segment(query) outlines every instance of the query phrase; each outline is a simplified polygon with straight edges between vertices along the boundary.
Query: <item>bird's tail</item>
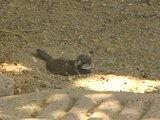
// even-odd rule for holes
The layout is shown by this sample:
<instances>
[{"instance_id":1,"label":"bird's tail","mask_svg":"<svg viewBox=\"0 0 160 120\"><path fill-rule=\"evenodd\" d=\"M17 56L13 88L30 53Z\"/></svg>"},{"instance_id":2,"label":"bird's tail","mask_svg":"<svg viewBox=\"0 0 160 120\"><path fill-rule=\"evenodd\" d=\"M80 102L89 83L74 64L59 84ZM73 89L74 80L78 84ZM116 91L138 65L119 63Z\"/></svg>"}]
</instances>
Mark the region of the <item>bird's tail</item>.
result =
<instances>
[{"instance_id":1,"label":"bird's tail","mask_svg":"<svg viewBox=\"0 0 160 120\"><path fill-rule=\"evenodd\" d=\"M37 49L37 53L39 58L47 62L54 60L53 59L50 55L43 50L41 49Z\"/></svg>"}]
</instances>

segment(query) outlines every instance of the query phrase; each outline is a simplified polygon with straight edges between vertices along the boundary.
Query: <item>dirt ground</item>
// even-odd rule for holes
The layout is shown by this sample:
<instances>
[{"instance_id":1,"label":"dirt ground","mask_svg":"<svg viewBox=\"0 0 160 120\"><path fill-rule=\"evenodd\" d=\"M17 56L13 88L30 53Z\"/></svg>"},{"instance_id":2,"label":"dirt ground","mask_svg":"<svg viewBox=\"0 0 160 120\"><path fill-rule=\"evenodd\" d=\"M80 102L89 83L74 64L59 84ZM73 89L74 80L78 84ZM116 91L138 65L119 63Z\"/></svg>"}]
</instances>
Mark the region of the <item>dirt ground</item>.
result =
<instances>
[{"instance_id":1,"label":"dirt ground","mask_svg":"<svg viewBox=\"0 0 160 120\"><path fill-rule=\"evenodd\" d=\"M143 79L156 81L160 80L160 0L102 0L63 0L59 1L55 0L8 0L0 0L0 64L1 62L0 72L8 75L15 79L16 85L15 94L25 93L35 91L51 88L61 89L62 88L75 87L73 80L90 76L96 74L101 74L106 75L111 74L119 76L125 76L134 77L138 79ZM70 76L66 77L49 73L46 69L45 62L35 57L36 51L37 48L41 48L47 51L53 58L60 58L75 59L79 54L86 53L91 55L94 66L92 75Z\"/></svg>"}]
</instances>

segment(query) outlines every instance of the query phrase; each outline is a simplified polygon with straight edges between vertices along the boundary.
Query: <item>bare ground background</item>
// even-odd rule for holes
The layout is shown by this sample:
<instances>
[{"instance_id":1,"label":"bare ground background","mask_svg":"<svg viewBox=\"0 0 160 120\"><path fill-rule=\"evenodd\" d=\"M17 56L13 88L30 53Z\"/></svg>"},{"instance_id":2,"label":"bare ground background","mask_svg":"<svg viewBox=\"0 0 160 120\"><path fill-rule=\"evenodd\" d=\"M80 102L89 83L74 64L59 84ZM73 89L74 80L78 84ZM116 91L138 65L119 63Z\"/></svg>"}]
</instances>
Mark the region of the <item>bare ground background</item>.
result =
<instances>
[{"instance_id":1,"label":"bare ground background","mask_svg":"<svg viewBox=\"0 0 160 120\"><path fill-rule=\"evenodd\" d=\"M70 76L66 77L53 75L46 70L44 62L34 57L37 48L45 49L49 54L56 58L65 57L63 58L73 59L82 53L87 53L91 55L94 65L93 74L105 74L103 75L111 74L135 77L141 79L160 80L160 0L102 0L63 0L59 1L53 0L11 0L0 0L0 52L1 72L10 76L16 80L16 87L15 92L16 94L42 90L42 89L55 88L60 88L75 87L71 80L80 77L86 77L84 76ZM8 72L4 68L4 63L13 63L14 66L21 64L30 69L29 71L25 70L21 73L13 72Z\"/></svg>"}]
</instances>

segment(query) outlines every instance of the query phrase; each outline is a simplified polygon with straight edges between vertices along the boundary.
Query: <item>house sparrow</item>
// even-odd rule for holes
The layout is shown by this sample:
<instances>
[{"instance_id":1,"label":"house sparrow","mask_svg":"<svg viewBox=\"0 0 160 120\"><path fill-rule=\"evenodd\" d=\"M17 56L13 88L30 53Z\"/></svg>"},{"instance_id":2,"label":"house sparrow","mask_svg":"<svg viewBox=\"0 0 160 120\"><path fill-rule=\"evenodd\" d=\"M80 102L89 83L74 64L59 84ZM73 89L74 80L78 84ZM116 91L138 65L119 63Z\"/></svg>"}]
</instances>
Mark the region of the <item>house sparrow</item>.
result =
<instances>
[{"instance_id":1,"label":"house sparrow","mask_svg":"<svg viewBox=\"0 0 160 120\"><path fill-rule=\"evenodd\" d=\"M59 59L55 59L53 58L49 55L43 50L39 49L37 49L37 53L38 57L46 62L46 66L49 71L56 75L61 75L66 76L70 75L87 74L91 73L91 57L87 56L89 55L83 54L79 55L76 60Z\"/></svg>"}]
</instances>

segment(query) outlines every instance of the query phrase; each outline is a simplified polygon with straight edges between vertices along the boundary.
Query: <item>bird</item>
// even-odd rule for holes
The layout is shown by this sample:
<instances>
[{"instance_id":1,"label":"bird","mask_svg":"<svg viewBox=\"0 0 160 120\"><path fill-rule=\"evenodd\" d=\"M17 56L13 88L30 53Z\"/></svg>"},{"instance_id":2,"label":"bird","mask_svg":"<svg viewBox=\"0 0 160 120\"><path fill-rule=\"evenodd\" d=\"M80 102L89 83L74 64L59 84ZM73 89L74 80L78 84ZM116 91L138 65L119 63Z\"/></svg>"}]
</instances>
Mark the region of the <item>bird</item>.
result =
<instances>
[{"instance_id":1,"label":"bird","mask_svg":"<svg viewBox=\"0 0 160 120\"><path fill-rule=\"evenodd\" d=\"M78 56L74 62L74 66L79 73L80 74L87 74L91 73L92 66L91 63L91 57L86 54L82 54Z\"/></svg>"},{"instance_id":2,"label":"bird","mask_svg":"<svg viewBox=\"0 0 160 120\"><path fill-rule=\"evenodd\" d=\"M89 55L85 54L80 54L75 60L61 59L63 58L56 59L50 56L46 51L41 49L37 49L36 52L37 50L37 57L45 61L46 63L46 68L52 73L56 75L60 75L65 76L74 75L87 74L91 73L91 57Z\"/></svg>"}]
</instances>

